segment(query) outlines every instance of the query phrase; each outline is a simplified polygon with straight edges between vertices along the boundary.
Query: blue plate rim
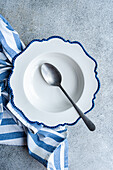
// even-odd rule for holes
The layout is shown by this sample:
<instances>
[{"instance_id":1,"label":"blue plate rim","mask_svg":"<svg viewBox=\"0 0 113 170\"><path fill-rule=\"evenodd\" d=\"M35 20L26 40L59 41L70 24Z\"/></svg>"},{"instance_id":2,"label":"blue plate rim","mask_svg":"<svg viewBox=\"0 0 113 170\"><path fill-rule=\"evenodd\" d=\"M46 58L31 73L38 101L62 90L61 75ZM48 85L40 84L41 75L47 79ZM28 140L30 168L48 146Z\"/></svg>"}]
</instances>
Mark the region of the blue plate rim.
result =
<instances>
[{"instance_id":1,"label":"blue plate rim","mask_svg":"<svg viewBox=\"0 0 113 170\"><path fill-rule=\"evenodd\" d=\"M56 39L56 38L61 40L65 42L65 43L76 44L80 45L80 46L84 52L88 57L94 61L95 65L94 71L96 80L97 80L98 86L97 84L97 88L94 94L93 95L92 101L92 105L90 109L83 114L86 114L92 110L94 108L95 104L94 100L96 99L96 95L98 92L100 88L100 81L98 77L97 76L98 74L97 69L98 65L96 60L88 54L84 47L83 46L79 41L75 41L65 40L63 37L59 36L52 36L46 39L45 38L41 39L34 39L22 50L24 51L22 51L16 55L14 57L12 60L12 65L11 72L8 78L8 86L11 91L11 99L10 101L13 107L18 113L22 115L22 118L23 116L25 120L26 119L29 123L33 125L33 124L35 125L36 124L45 126L43 127L52 128L56 128L60 126L64 126L66 125L71 126L76 124L81 118L79 117L75 122L71 123L67 123L59 124L55 126L48 126L41 122L35 121L30 121L24 114L15 104L13 99L14 99L13 89L11 87L10 83L10 79L13 73L14 69L14 64L17 57L21 54L34 42L39 42L48 41L52 39Z\"/></svg>"}]
</instances>

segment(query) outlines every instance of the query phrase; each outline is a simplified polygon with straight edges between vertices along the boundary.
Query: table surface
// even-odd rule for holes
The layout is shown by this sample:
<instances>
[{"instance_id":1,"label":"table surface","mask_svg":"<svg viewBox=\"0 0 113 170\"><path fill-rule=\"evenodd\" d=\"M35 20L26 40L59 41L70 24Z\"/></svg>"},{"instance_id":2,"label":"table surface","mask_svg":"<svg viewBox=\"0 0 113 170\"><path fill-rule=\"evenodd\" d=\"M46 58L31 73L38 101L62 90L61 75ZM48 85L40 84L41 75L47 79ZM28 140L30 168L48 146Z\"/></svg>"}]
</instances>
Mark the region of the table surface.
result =
<instances>
[{"instance_id":1,"label":"table surface","mask_svg":"<svg viewBox=\"0 0 113 170\"><path fill-rule=\"evenodd\" d=\"M72 41L76 40L82 43L82 44L90 55L95 58L98 63L98 76L101 83L101 87L95 101L95 107L92 111L88 113L88 117L94 121L96 125L96 131L92 132L88 131L81 119L75 126L69 127L68 137L69 147L69 170L109 170L113 169L113 101L113 70L112 66L113 62L113 0L91 0L93 1L85 0L48 0L50 1L44 0L0 0L0 11L3 16L8 20L13 27L20 35L20 37L26 45L33 39L39 38L37 39L47 38L51 36L56 35L60 36L67 40L68 39ZM0 145L0 169L3 170L21 169L22 170L43 170L45 169L39 162L34 159L28 154L27 147L12 146L8 146Z\"/></svg>"}]
</instances>

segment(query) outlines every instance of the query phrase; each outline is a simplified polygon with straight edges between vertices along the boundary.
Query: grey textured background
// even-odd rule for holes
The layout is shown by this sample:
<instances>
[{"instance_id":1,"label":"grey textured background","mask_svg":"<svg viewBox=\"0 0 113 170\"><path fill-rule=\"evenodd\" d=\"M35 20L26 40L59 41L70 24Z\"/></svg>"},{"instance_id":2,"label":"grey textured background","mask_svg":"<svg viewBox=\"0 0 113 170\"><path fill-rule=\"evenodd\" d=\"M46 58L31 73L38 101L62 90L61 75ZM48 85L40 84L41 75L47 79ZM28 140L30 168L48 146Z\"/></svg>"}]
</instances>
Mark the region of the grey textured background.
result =
<instances>
[{"instance_id":1,"label":"grey textured background","mask_svg":"<svg viewBox=\"0 0 113 170\"><path fill-rule=\"evenodd\" d=\"M98 75L101 82L101 88L97 96L95 103L95 107L88 115L95 123L97 127L96 132L89 132L81 120L80 119L79 123L72 127L69 127L68 139L69 143L69 170L113 170L113 1L111 0L43 0L0 0L0 12L10 23L19 33L21 38L24 42L27 45L32 39L37 38L41 39L46 38L50 36L57 35L61 36L72 41L75 40L81 42L89 54L97 60L98 64ZM45 168L28 154L26 147L8 146L0 145L0 170L10 170L14 169L29 170L44 170Z\"/></svg>"}]
</instances>

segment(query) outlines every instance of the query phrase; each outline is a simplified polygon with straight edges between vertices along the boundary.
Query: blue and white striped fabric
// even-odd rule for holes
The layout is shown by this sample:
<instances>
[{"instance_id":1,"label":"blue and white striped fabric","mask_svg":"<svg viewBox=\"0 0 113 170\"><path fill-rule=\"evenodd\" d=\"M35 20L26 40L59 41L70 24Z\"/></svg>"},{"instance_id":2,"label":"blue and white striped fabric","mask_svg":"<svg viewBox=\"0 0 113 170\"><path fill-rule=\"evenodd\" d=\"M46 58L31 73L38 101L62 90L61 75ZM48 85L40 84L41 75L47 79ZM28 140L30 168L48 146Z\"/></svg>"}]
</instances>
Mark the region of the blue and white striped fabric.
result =
<instances>
[{"instance_id":1,"label":"blue and white striped fabric","mask_svg":"<svg viewBox=\"0 0 113 170\"><path fill-rule=\"evenodd\" d=\"M67 134L67 130L65 126L63 127L61 126L55 129L47 128L41 125L33 124L29 122L23 117L21 115L12 105L10 101L10 90L7 85L7 78L8 78L11 71L12 65L11 63L14 56L20 52L26 47L20 39L18 34L11 26L7 21L1 14L0 17L0 144L15 145L27 145L28 147L29 154L36 159L41 163L49 170L68 170L68 153Z\"/></svg>"}]
</instances>

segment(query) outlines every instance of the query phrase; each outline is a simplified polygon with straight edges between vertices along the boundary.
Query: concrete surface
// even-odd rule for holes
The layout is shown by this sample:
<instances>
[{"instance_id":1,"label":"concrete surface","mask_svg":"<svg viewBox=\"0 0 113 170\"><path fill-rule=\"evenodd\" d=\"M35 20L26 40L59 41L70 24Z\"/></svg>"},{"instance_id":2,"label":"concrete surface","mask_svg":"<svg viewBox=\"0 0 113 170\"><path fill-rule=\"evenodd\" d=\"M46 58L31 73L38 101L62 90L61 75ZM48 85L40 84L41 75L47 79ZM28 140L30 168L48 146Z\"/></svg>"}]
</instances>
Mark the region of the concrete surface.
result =
<instances>
[{"instance_id":1,"label":"concrete surface","mask_svg":"<svg viewBox=\"0 0 113 170\"><path fill-rule=\"evenodd\" d=\"M90 55L96 59L98 63L98 75L100 79L101 83L101 88L97 96L95 103L95 107L88 115L95 123L97 127L96 132L89 132L81 120L79 123L72 127L69 127L69 134L68 138L69 144L69 170L113 170L113 1L111 0L53 0L0 0L0 12L10 23L19 33L21 38L27 45L32 39L37 38L41 39L46 38L53 35L58 35L70 40L76 40L81 42ZM0 170L20 170L18 169L25 170L44 170L45 168L39 163L31 157L29 155L26 147L8 146L0 145Z\"/></svg>"}]
</instances>

